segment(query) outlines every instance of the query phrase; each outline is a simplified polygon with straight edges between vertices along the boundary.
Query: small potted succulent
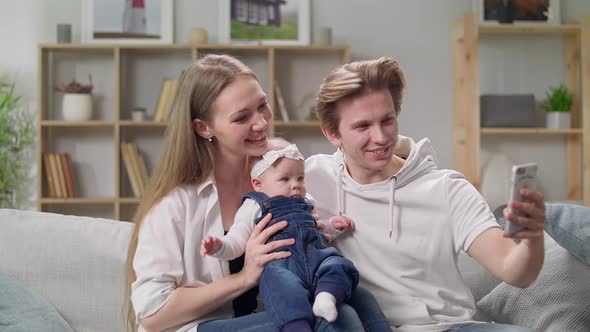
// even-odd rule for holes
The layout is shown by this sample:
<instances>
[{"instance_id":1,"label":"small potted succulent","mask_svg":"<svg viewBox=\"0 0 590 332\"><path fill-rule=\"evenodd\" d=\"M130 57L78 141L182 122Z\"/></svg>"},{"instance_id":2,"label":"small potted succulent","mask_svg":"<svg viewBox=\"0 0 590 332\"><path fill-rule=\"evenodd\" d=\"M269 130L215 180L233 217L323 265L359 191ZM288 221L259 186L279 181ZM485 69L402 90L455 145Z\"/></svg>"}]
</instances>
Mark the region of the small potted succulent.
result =
<instances>
[{"instance_id":1,"label":"small potted succulent","mask_svg":"<svg viewBox=\"0 0 590 332\"><path fill-rule=\"evenodd\" d=\"M56 86L55 90L64 94L62 102L62 112L63 120L68 121L89 121L92 115L92 92L93 88L91 76L89 74L89 84L86 85L78 82L75 79L68 83Z\"/></svg>"},{"instance_id":2,"label":"small potted succulent","mask_svg":"<svg viewBox=\"0 0 590 332\"><path fill-rule=\"evenodd\" d=\"M549 88L544 105L545 110L547 113L547 128L556 129L569 129L571 126L571 111L573 103L573 97L565 85L559 85L561 86Z\"/></svg>"}]
</instances>

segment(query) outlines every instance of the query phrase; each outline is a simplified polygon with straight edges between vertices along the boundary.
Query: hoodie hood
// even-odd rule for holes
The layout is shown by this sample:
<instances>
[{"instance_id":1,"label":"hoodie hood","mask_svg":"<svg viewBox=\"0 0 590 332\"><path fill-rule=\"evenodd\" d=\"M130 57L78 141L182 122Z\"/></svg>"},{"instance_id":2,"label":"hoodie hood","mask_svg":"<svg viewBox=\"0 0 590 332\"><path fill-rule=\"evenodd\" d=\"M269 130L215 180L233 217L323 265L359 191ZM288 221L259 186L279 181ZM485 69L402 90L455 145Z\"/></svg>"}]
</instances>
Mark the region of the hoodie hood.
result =
<instances>
[{"instance_id":1,"label":"hoodie hood","mask_svg":"<svg viewBox=\"0 0 590 332\"><path fill-rule=\"evenodd\" d=\"M401 146L409 146L410 151L399 151L399 149L395 149L398 155L406 155L408 156L402 168L395 174L386 180L376 183L362 185L355 181L350 175L347 170L345 160L345 156L340 148L334 155L338 164L337 177L337 189L338 215L346 214L345 195L349 192L355 192L373 190L387 186L389 190L389 235L391 238L400 207L396 205L395 195L397 189L401 188L412 182L436 168L436 154L429 139L425 138L417 143L410 138L399 135L396 147ZM399 144L403 141L407 144Z\"/></svg>"}]
</instances>

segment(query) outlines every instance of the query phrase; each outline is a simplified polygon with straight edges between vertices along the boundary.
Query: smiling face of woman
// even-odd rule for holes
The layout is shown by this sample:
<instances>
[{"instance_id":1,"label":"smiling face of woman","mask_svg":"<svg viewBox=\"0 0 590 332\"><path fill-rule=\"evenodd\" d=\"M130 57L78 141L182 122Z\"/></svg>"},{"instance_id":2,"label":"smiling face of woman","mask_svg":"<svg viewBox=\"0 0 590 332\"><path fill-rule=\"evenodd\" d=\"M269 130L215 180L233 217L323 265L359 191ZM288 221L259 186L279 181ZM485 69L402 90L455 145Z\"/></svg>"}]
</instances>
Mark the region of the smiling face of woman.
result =
<instances>
[{"instance_id":1,"label":"smiling face of woman","mask_svg":"<svg viewBox=\"0 0 590 332\"><path fill-rule=\"evenodd\" d=\"M272 114L266 96L257 80L251 77L243 76L233 81L224 88L213 103L211 109L211 119L206 123L196 120L195 128L202 137L211 137L216 147L216 154L229 157L261 156L267 149L267 134Z\"/></svg>"}]
</instances>

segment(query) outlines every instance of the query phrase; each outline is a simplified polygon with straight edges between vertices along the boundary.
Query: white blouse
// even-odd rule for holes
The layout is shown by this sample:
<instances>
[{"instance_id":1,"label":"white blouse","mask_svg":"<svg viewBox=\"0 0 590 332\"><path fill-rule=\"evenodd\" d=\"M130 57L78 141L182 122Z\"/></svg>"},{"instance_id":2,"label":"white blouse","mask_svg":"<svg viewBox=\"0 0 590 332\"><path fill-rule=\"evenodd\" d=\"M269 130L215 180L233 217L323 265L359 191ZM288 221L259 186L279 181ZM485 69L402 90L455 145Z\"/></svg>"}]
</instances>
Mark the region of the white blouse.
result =
<instances>
[{"instance_id":1,"label":"white blouse","mask_svg":"<svg viewBox=\"0 0 590 332\"><path fill-rule=\"evenodd\" d=\"M148 317L158 311L169 300L175 288L186 286L203 286L230 274L228 263L209 256L202 257L199 252L202 239L209 235L221 238L224 234L217 190L213 177L201 184L181 186L173 190L151 209L145 217L139 233L137 249L134 258L133 265L137 278L132 285L131 300L138 320ZM231 318L233 314L232 303L230 301L218 309L190 323L177 326L165 331L182 331L195 330L198 322L216 319Z\"/></svg>"}]
</instances>

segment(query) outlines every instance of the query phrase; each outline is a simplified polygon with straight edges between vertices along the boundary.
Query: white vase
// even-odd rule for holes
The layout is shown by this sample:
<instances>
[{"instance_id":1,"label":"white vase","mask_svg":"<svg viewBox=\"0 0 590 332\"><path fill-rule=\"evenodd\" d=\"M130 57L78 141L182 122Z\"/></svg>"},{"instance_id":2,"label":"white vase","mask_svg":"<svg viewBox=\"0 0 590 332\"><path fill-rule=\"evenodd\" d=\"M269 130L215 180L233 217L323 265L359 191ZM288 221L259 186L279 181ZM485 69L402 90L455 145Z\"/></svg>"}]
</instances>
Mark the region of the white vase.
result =
<instances>
[{"instance_id":1,"label":"white vase","mask_svg":"<svg viewBox=\"0 0 590 332\"><path fill-rule=\"evenodd\" d=\"M552 129L571 129L571 112L546 112L547 128Z\"/></svg>"},{"instance_id":2,"label":"white vase","mask_svg":"<svg viewBox=\"0 0 590 332\"><path fill-rule=\"evenodd\" d=\"M145 112L143 111L132 111L131 115L131 119L135 121L141 121L145 120Z\"/></svg>"},{"instance_id":3,"label":"white vase","mask_svg":"<svg viewBox=\"0 0 590 332\"><path fill-rule=\"evenodd\" d=\"M62 115L64 121L87 121L91 119L92 111L92 94L65 93L63 97L62 104Z\"/></svg>"}]
</instances>

